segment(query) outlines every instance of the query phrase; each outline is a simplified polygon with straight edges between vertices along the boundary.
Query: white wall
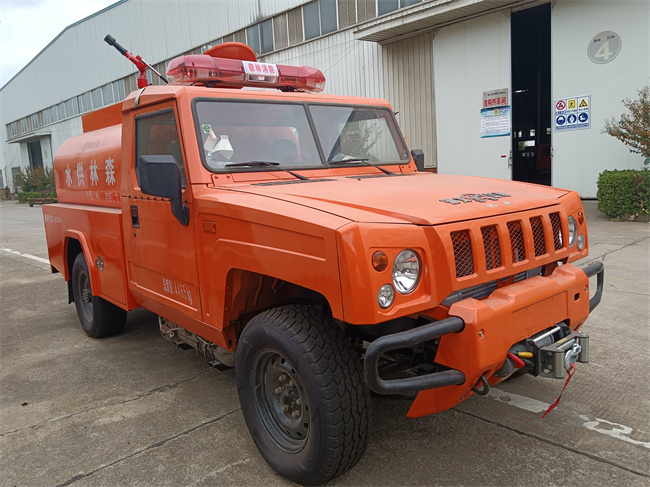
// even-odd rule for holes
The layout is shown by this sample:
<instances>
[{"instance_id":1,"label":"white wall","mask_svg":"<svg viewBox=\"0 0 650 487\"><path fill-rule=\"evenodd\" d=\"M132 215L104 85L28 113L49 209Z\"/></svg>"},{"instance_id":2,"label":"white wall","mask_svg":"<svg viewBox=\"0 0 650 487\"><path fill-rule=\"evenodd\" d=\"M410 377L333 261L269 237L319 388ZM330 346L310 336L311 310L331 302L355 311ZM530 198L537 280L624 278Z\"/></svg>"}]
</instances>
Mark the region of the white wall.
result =
<instances>
[{"instance_id":1,"label":"white wall","mask_svg":"<svg viewBox=\"0 0 650 487\"><path fill-rule=\"evenodd\" d=\"M649 83L650 27L650 3L646 0L559 0L552 10L552 98L557 99L583 95L591 95L591 128L553 133L552 185L577 190L584 198L596 197L596 183L599 173L606 169L618 169L639 168L643 166L643 158L637 154L631 154L623 143L608 135L601 133L605 120L612 117L618 118L625 110L620 100L627 98L637 98L637 90ZM614 60L606 64L595 64L587 57L587 46L594 36L603 31L615 31L623 41L621 51Z\"/></svg>"},{"instance_id":2,"label":"white wall","mask_svg":"<svg viewBox=\"0 0 650 487\"><path fill-rule=\"evenodd\" d=\"M510 18L499 12L444 27L435 36L433 42L433 66L436 119L438 172L446 174L472 175L507 179L511 179L511 170L507 167L511 144L509 136L481 138L480 116L483 92L503 88L510 88Z\"/></svg>"}]
</instances>

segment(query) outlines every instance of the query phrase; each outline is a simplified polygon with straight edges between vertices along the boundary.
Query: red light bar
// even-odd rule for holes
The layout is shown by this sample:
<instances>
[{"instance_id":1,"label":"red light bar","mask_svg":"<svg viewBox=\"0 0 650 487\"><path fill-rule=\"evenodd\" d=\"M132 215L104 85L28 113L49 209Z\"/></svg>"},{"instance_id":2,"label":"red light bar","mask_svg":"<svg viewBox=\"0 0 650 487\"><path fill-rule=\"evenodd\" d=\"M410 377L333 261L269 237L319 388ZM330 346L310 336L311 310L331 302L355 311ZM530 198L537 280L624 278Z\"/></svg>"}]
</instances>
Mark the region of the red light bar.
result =
<instances>
[{"instance_id":1,"label":"red light bar","mask_svg":"<svg viewBox=\"0 0 650 487\"><path fill-rule=\"evenodd\" d=\"M204 55L187 55L173 59L168 65L166 75L171 84L192 85L197 84L214 87L264 87L275 88L285 91L320 92L324 90L325 78L321 71L312 67L280 65L215 57Z\"/></svg>"}]
</instances>

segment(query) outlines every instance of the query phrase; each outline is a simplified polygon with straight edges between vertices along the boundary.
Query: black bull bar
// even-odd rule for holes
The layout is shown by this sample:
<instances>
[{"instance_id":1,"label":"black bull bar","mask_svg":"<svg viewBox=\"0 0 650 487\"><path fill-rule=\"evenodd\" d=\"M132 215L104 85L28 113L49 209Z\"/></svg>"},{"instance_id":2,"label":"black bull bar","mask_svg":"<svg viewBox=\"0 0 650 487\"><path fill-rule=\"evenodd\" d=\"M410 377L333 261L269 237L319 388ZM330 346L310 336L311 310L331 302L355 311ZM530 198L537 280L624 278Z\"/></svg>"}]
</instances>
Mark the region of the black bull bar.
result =
<instances>
[{"instance_id":1,"label":"black bull bar","mask_svg":"<svg viewBox=\"0 0 650 487\"><path fill-rule=\"evenodd\" d=\"M453 385L465 384L466 376L459 370L451 369L419 376L387 380L380 378L378 369L380 357L387 351L404 348L409 348L421 343L435 339L447 334L460 332L464 329L465 323L460 317L452 316L451 317L409 330L381 337L372 342L366 351L364 361L364 377L367 384L372 391L381 394L397 394L412 395L424 390L438 388ZM602 262L595 262L582 269L588 277L597 276L597 290L589 302L590 313L601 301L604 282L604 266Z\"/></svg>"}]
</instances>

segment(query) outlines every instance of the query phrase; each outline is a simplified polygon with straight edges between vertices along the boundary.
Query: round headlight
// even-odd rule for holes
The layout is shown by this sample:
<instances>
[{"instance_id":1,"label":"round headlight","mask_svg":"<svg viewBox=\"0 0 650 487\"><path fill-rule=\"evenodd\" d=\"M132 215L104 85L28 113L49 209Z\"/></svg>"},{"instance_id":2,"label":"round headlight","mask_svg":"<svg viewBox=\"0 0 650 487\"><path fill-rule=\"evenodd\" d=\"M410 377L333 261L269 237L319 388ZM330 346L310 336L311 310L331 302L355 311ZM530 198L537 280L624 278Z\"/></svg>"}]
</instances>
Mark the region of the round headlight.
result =
<instances>
[{"instance_id":1,"label":"round headlight","mask_svg":"<svg viewBox=\"0 0 650 487\"><path fill-rule=\"evenodd\" d=\"M569 215L568 219L569 233L569 240L568 244L570 248L571 247L573 246L575 242L577 233L577 223L574 217Z\"/></svg>"},{"instance_id":2,"label":"round headlight","mask_svg":"<svg viewBox=\"0 0 650 487\"><path fill-rule=\"evenodd\" d=\"M384 284L380 289L377 296L378 303L381 308L385 309L392 305L395 296L395 292L393 287L389 284Z\"/></svg>"},{"instance_id":3,"label":"round headlight","mask_svg":"<svg viewBox=\"0 0 650 487\"><path fill-rule=\"evenodd\" d=\"M408 249L399 253L395 260L392 273L393 277L393 283L398 292L402 294L407 294L413 291L417 285L420 277L420 270L421 268L419 256L415 251Z\"/></svg>"}]
</instances>

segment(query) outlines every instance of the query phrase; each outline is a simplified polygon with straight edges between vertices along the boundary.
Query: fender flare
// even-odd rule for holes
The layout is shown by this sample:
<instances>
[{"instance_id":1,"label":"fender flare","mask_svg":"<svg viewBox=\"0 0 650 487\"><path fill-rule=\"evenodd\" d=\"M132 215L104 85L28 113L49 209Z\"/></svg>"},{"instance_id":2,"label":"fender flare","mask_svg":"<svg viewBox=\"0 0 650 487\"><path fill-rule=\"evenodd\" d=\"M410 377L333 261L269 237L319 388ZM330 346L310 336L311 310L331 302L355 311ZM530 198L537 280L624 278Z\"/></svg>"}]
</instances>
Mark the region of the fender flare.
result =
<instances>
[{"instance_id":1,"label":"fender flare","mask_svg":"<svg viewBox=\"0 0 650 487\"><path fill-rule=\"evenodd\" d=\"M88 266L90 276L91 286L94 295L98 296L102 294L101 280L99 275L99 271L95 264L94 252L85 234L79 231L69 229L65 231L64 238L64 254L65 262L64 277L67 282L71 279L70 270L73 262L67 262L68 256L69 242L72 240L76 240L80 245Z\"/></svg>"}]
</instances>

